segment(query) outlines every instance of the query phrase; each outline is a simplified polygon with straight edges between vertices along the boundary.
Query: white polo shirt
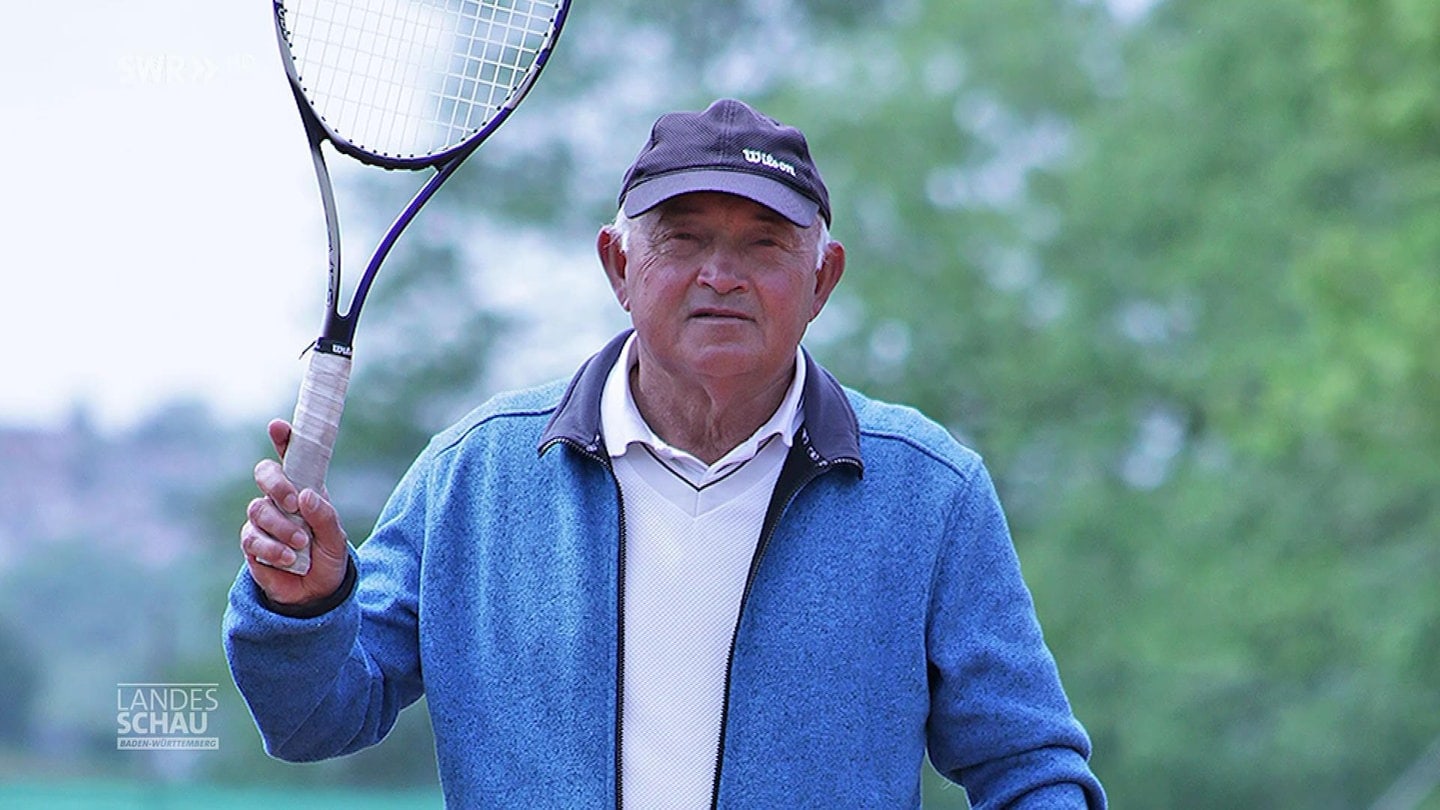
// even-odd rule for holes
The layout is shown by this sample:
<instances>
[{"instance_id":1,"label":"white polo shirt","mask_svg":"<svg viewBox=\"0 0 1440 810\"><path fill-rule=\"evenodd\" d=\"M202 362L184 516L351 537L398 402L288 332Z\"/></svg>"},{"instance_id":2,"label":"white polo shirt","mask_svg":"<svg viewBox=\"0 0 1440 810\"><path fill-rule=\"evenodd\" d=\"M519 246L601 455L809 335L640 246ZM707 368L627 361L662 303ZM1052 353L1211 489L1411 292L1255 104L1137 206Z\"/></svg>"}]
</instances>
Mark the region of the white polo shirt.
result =
<instances>
[{"instance_id":1,"label":"white polo shirt","mask_svg":"<svg viewBox=\"0 0 1440 810\"><path fill-rule=\"evenodd\" d=\"M711 466L660 439L642 418L629 385L630 371L638 361L632 335L608 376L601 400L601 428L622 493L624 522L621 775L623 810L705 808L710 806L723 706L726 670L740 602L769 501L793 437L803 418L800 407L805 375L804 357L797 348L796 374L778 410L755 433Z\"/></svg>"}]
</instances>

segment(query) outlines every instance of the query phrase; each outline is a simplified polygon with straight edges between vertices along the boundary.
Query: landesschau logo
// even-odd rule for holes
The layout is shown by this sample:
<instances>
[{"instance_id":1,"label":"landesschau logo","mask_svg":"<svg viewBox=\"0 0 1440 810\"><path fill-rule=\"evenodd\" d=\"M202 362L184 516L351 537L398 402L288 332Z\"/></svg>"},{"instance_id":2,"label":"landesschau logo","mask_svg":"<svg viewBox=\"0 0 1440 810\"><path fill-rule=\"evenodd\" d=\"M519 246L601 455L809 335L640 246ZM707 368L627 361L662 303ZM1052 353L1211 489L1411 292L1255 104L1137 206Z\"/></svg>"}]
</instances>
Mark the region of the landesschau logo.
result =
<instances>
[{"instance_id":1,"label":"landesschau logo","mask_svg":"<svg viewBox=\"0 0 1440 810\"><path fill-rule=\"evenodd\" d=\"M214 750L219 748L219 737L209 736L209 713L219 708L217 683L119 683L117 687L116 707L117 735L117 749L191 749Z\"/></svg>"},{"instance_id":2,"label":"landesschau logo","mask_svg":"<svg viewBox=\"0 0 1440 810\"><path fill-rule=\"evenodd\" d=\"M750 149L743 149L742 153L746 161L752 164L757 164L783 171L791 176L796 176L795 166L787 162L779 160L769 153L760 150Z\"/></svg>"}]
</instances>

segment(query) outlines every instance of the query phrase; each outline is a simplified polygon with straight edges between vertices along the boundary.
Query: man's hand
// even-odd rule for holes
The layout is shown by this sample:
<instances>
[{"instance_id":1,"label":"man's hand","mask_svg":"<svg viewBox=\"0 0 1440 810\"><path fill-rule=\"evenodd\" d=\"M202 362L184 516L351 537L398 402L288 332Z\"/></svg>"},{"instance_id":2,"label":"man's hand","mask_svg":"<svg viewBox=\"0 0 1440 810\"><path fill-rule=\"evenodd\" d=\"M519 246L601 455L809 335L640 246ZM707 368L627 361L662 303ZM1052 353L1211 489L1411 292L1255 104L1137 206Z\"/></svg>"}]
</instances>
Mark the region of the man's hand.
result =
<instances>
[{"instance_id":1,"label":"man's hand","mask_svg":"<svg viewBox=\"0 0 1440 810\"><path fill-rule=\"evenodd\" d=\"M347 538L336 512L324 493L311 490L298 491L285 475L279 462L267 458L256 465L254 479L263 495L250 502L245 523L240 532L241 545L253 578L273 603L296 606L321 600L333 595L343 581L347 565ZM291 435L291 425L277 418L268 425L269 437L282 460ZM273 567L292 564L297 550L310 543L311 567L306 575L299 575Z\"/></svg>"}]
</instances>

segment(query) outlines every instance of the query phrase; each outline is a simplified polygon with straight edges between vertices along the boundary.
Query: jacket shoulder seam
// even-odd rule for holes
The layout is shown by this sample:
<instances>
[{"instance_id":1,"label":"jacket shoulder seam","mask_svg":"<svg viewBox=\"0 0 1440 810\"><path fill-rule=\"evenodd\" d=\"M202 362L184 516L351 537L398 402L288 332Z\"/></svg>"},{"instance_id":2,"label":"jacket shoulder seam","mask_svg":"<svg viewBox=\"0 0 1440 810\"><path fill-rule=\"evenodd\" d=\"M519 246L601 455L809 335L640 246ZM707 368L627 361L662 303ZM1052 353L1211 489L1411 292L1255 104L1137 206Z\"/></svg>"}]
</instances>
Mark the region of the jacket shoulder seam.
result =
<instances>
[{"instance_id":1,"label":"jacket shoulder seam","mask_svg":"<svg viewBox=\"0 0 1440 810\"><path fill-rule=\"evenodd\" d=\"M958 450L969 459L955 459L953 455L938 451L922 440L903 432L873 428L862 427L859 434L872 438L897 442L905 445L948 469L967 484L973 480L976 468L980 462L980 457L973 450L957 444Z\"/></svg>"},{"instance_id":2,"label":"jacket shoulder seam","mask_svg":"<svg viewBox=\"0 0 1440 810\"><path fill-rule=\"evenodd\" d=\"M493 422L510 419L547 417L555 411L557 406L551 405L525 409L501 410L486 415L463 427L458 426L452 430L454 436L447 436L443 444L437 443L434 451L437 455L446 453L462 443L469 435Z\"/></svg>"}]
</instances>

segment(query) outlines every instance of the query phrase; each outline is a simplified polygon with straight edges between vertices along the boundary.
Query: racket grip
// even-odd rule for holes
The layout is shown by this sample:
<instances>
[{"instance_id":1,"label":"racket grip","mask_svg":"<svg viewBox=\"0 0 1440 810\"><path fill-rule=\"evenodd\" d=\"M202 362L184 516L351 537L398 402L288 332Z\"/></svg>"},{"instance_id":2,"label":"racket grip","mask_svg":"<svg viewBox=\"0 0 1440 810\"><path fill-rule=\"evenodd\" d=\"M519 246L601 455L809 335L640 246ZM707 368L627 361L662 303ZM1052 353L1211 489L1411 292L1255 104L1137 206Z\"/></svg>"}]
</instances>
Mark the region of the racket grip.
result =
<instances>
[{"instance_id":1,"label":"racket grip","mask_svg":"<svg viewBox=\"0 0 1440 810\"><path fill-rule=\"evenodd\" d=\"M283 462L283 471L297 488L322 491L336 440L352 366L352 358L317 350L311 352L299 393L292 425L292 432ZM283 569L302 575L308 572L310 565L310 547L296 550L296 561Z\"/></svg>"}]
</instances>

